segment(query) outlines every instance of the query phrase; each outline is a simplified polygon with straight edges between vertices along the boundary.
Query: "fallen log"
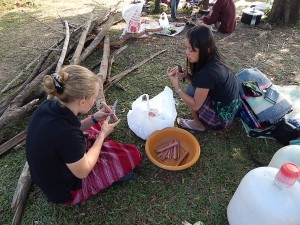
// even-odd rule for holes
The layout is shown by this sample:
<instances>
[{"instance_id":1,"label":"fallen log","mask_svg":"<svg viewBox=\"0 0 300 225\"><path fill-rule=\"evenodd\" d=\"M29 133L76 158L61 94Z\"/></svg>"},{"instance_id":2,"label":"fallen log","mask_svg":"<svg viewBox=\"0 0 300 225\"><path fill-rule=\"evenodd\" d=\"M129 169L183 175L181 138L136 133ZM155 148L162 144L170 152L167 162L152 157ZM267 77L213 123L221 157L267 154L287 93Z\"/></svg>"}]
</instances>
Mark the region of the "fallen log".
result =
<instances>
[{"instance_id":1,"label":"fallen log","mask_svg":"<svg viewBox=\"0 0 300 225\"><path fill-rule=\"evenodd\" d=\"M61 54L57 64L55 72L56 71L57 73L62 66L64 62L66 56L67 50L69 43L69 38L70 38L68 22L66 20L64 21L65 25L65 39Z\"/></svg>"},{"instance_id":2,"label":"fallen log","mask_svg":"<svg viewBox=\"0 0 300 225\"><path fill-rule=\"evenodd\" d=\"M9 140L4 143L0 146L0 156L6 152L20 143L26 138L26 131L23 131L21 132Z\"/></svg>"},{"instance_id":3,"label":"fallen log","mask_svg":"<svg viewBox=\"0 0 300 225\"><path fill-rule=\"evenodd\" d=\"M114 19L114 16L112 15L110 15L106 23L105 23L103 28L95 38L86 49L85 49L80 57L79 62L79 64L83 61L87 59L87 58L94 50L99 44L104 37L105 36L106 36L110 28L113 23Z\"/></svg>"},{"instance_id":4,"label":"fallen log","mask_svg":"<svg viewBox=\"0 0 300 225\"><path fill-rule=\"evenodd\" d=\"M74 54L71 60L70 64L76 65L79 64L79 59L82 52L87 35L92 22L93 16L93 14L94 10L93 10L90 15L90 16L83 29L83 31L79 40L79 42Z\"/></svg>"},{"instance_id":5,"label":"fallen log","mask_svg":"<svg viewBox=\"0 0 300 225\"><path fill-rule=\"evenodd\" d=\"M8 107L14 99L17 96L25 89L27 84L31 82L36 76L41 73L40 69L44 64L51 52L65 40L65 38L61 38L59 41L50 48L43 54L41 54L42 58L40 59L38 64L27 80L19 87L17 91L10 95L0 103L0 114L3 114ZM118 8L118 6L122 1L118 1L117 3L108 10L107 11L103 18L101 17L96 17L92 22L90 28L88 32L90 33L94 30L96 26L100 25L106 21L107 21L111 14L115 14ZM84 29L85 25L82 25L71 33L70 38L71 39L75 38ZM18 98L19 102L20 98Z\"/></svg>"},{"instance_id":6,"label":"fallen log","mask_svg":"<svg viewBox=\"0 0 300 225\"><path fill-rule=\"evenodd\" d=\"M15 118L19 116L24 114L25 113L30 111L33 110L34 107L36 107L36 105L39 100L40 99L36 99L21 107L15 106L17 105L10 106L8 110L0 117L0 129L1 129L7 125L9 123Z\"/></svg>"},{"instance_id":7,"label":"fallen log","mask_svg":"<svg viewBox=\"0 0 300 225\"><path fill-rule=\"evenodd\" d=\"M23 84L13 93L9 96L3 101L1 102L0 107L0 114L3 114L4 112L7 108L12 102L14 98L20 94L25 88L39 73L41 68L49 56L52 51L48 50L50 51L47 51L39 61L39 62L32 73L31 74Z\"/></svg>"},{"instance_id":8,"label":"fallen log","mask_svg":"<svg viewBox=\"0 0 300 225\"><path fill-rule=\"evenodd\" d=\"M17 91L10 95L0 103L0 114L3 114L11 102L26 86L29 83L41 72L40 70L43 65L48 58L48 56L52 53L54 49L62 44L65 39L64 37L48 49L45 53L41 54L41 59L38 60L39 62L37 66L36 66L34 70L25 82L19 87ZM115 13L118 7L118 6L122 1L117 2L113 7L108 10L103 18L99 17L96 17L92 22L88 32L92 32L95 28L97 26L102 24L106 21L107 21L110 15ZM71 33L70 38L71 39L76 39L75 37L83 30L84 30L85 25L82 25Z\"/></svg>"},{"instance_id":9,"label":"fallen log","mask_svg":"<svg viewBox=\"0 0 300 225\"><path fill-rule=\"evenodd\" d=\"M16 225L19 224L26 202L29 191L31 184L31 175L30 175L28 163L26 162L24 166L21 174L18 181L13 198L11 205L11 207L14 211L15 209L14 219L13 217L12 225Z\"/></svg>"},{"instance_id":10,"label":"fallen log","mask_svg":"<svg viewBox=\"0 0 300 225\"><path fill-rule=\"evenodd\" d=\"M104 93L103 89L103 85L106 80L108 71L109 60L110 56L110 41L108 36L105 36L104 40L103 53L103 54L100 67L99 72L97 75L99 80L100 87L98 95L96 101L96 107L98 111L101 107L101 103L103 102L106 102Z\"/></svg>"},{"instance_id":11,"label":"fallen log","mask_svg":"<svg viewBox=\"0 0 300 225\"><path fill-rule=\"evenodd\" d=\"M9 102L13 104L8 107L6 107L0 119L0 129L4 127L7 123L15 117L10 115L13 109L19 109L22 104L28 97L40 84L45 74L50 74L50 70L53 70L57 62L57 60L41 72L40 70L35 77L30 82L23 86L22 91L18 92L11 100L13 100ZM20 222L21 218L23 212L30 187L31 181L31 177L29 171L28 164L26 163L21 174L12 202L12 208L16 210L12 223L13 224L17 224ZM90 32L97 26L101 24L105 21L108 21L108 24L113 20L112 14L116 11L119 4L124 1L119 1L116 5L111 8L110 9L102 20L100 17L93 19L90 26L89 31ZM99 36L103 36L100 40L105 36L109 29L111 25L108 25L100 32ZM72 32L71 37L76 37L83 28L83 26ZM25 105L21 109L25 109L29 107L35 101L33 101ZM91 49L90 52L85 52L85 57L87 58L92 51ZM85 59L81 59L81 62L85 60ZM73 49L73 47L69 49ZM70 52L71 50L67 51ZM104 30L107 29L107 31ZM6 122L3 121L6 120Z\"/></svg>"},{"instance_id":12,"label":"fallen log","mask_svg":"<svg viewBox=\"0 0 300 225\"><path fill-rule=\"evenodd\" d=\"M12 80L1 90L0 94L1 94L9 90L14 82L18 80L32 65L38 61L41 56L40 54L39 56L29 63L16 77Z\"/></svg>"}]
</instances>

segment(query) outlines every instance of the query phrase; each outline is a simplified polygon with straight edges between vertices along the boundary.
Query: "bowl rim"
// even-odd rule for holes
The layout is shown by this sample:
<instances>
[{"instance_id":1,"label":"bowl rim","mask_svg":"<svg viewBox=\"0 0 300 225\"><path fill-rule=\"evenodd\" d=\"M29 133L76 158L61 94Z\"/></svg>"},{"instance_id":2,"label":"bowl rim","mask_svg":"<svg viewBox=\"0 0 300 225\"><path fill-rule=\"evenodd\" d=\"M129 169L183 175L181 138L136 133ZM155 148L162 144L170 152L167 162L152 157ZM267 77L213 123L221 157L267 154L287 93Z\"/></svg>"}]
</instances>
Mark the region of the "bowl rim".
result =
<instances>
[{"instance_id":1,"label":"bowl rim","mask_svg":"<svg viewBox=\"0 0 300 225\"><path fill-rule=\"evenodd\" d=\"M198 140L194 137L194 135L187 131L181 128L175 127L168 127L161 130L158 130L152 133L147 139L145 144L145 148L146 154L149 160L155 165L163 169L174 171L182 170L190 167L195 164L198 160L200 156L201 150L200 144ZM161 132L167 131L168 130L179 130L179 131L187 134L198 143L198 150L196 153L195 157L189 162L183 165L179 166L171 166L165 165L161 163L154 159L152 155L150 154L150 150L148 146L149 144L149 142L148 141L151 136L154 136Z\"/></svg>"}]
</instances>

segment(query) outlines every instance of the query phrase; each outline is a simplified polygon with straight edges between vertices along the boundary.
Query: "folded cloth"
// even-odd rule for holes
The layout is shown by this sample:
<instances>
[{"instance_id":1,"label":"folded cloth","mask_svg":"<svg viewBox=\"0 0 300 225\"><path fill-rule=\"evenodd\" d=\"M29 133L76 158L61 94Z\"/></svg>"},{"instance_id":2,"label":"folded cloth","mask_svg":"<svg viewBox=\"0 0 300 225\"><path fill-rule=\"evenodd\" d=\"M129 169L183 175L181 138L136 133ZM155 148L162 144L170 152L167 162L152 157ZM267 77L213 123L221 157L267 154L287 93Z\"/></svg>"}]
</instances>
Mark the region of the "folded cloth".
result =
<instances>
[{"instance_id":1,"label":"folded cloth","mask_svg":"<svg viewBox=\"0 0 300 225\"><path fill-rule=\"evenodd\" d=\"M248 69L244 69L236 74L239 87L239 91L242 99L244 99L250 107L256 116L259 123L267 122L271 124L275 123L287 114L292 111L292 104L283 94L279 93L278 101L274 104L267 101L264 97L265 93L261 96L257 97L250 97L245 95L242 85L243 82L249 81L253 81L257 82L260 89L263 93L263 89L270 88L271 84L273 89L277 90L276 85L272 85L272 82L267 78L265 74L264 74L256 68L252 68Z\"/></svg>"},{"instance_id":2,"label":"folded cloth","mask_svg":"<svg viewBox=\"0 0 300 225\"><path fill-rule=\"evenodd\" d=\"M292 111L292 105L290 101L288 101L283 94L279 93L278 101L274 104L271 103L264 98L265 92L264 95L259 97L253 97L243 96L243 97L249 105L257 117L259 122L261 123L267 121L273 124L290 112ZM276 88L275 84L274 86L273 84L272 88Z\"/></svg>"},{"instance_id":3,"label":"folded cloth","mask_svg":"<svg viewBox=\"0 0 300 225\"><path fill-rule=\"evenodd\" d=\"M238 111L237 116L250 127L253 128L261 128L261 124L257 121L257 119L250 108L247 105L244 101L246 101L242 99L241 102L241 106L239 110Z\"/></svg>"},{"instance_id":4,"label":"folded cloth","mask_svg":"<svg viewBox=\"0 0 300 225\"><path fill-rule=\"evenodd\" d=\"M250 68L248 69L243 69L236 74L238 86L239 86L239 91L241 96L245 95L244 91L242 87L242 83L245 82L249 81L253 81L257 82L257 83L260 88L260 90L263 90L267 88L272 85L272 83L266 76L266 75L256 68Z\"/></svg>"}]
</instances>

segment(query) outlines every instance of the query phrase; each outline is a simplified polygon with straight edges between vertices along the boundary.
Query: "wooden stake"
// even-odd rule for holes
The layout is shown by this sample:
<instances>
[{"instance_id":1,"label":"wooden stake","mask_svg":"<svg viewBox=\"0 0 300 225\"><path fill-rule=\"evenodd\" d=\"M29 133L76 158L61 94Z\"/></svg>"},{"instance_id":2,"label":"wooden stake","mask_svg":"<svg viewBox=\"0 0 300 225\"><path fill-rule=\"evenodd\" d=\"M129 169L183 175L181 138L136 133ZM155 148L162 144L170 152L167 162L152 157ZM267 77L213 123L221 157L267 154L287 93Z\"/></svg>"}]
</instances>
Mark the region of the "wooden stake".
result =
<instances>
[{"instance_id":1,"label":"wooden stake","mask_svg":"<svg viewBox=\"0 0 300 225\"><path fill-rule=\"evenodd\" d=\"M80 57L79 62L79 64L87 58L91 53L100 43L103 38L108 32L110 28L114 21L114 16L112 15L110 15L102 30L99 33L88 47L85 49Z\"/></svg>"},{"instance_id":2,"label":"wooden stake","mask_svg":"<svg viewBox=\"0 0 300 225\"><path fill-rule=\"evenodd\" d=\"M22 132L18 134L9 140L4 143L0 146L0 155L1 155L10 149L22 142L26 137L26 131L22 131Z\"/></svg>"},{"instance_id":3,"label":"wooden stake","mask_svg":"<svg viewBox=\"0 0 300 225\"><path fill-rule=\"evenodd\" d=\"M70 64L76 65L80 63L79 59L81 54L82 50L83 49L86 38L87 35L92 22L93 17L94 13L93 15L94 9L90 14L90 16L83 29L83 31L79 40L79 42L74 54L71 60L71 62Z\"/></svg>"},{"instance_id":4,"label":"wooden stake","mask_svg":"<svg viewBox=\"0 0 300 225\"><path fill-rule=\"evenodd\" d=\"M108 67L109 60L110 56L110 44L109 37L107 36L105 36L103 50L103 54L101 63L100 67L99 72L97 75L99 79L100 88L99 91L96 101L96 108L99 110L101 107L101 102L106 102L104 93L103 89L103 85L107 77Z\"/></svg>"},{"instance_id":5,"label":"wooden stake","mask_svg":"<svg viewBox=\"0 0 300 225\"><path fill-rule=\"evenodd\" d=\"M62 66L64 62L67 50L69 44L69 40L70 38L68 22L66 20L64 21L65 25L65 39L61 54L60 58L59 58L56 68L55 72L56 71L57 73Z\"/></svg>"},{"instance_id":6,"label":"wooden stake","mask_svg":"<svg viewBox=\"0 0 300 225\"><path fill-rule=\"evenodd\" d=\"M12 225L16 225L19 224L21 218L26 202L29 191L31 184L31 175L30 175L28 163L26 162L23 169L18 181L13 198L11 205L11 208L16 211L12 222Z\"/></svg>"}]
</instances>

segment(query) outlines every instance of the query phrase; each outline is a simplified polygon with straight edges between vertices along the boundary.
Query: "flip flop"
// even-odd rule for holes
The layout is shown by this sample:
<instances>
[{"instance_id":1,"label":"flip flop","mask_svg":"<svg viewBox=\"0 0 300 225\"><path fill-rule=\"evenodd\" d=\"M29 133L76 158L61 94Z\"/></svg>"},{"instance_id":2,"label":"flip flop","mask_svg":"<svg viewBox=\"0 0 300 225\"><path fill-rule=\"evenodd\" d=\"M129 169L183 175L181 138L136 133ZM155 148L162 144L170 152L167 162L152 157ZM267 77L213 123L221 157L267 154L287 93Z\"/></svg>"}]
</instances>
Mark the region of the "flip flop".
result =
<instances>
[{"instance_id":1,"label":"flip flop","mask_svg":"<svg viewBox=\"0 0 300 225\"><path fill-rule=\"evenodd\" d=\"M178 125L182 128L185 129L195 132L202 132L199 130L195 129L190 126L192 125L189 125L187 121L189 120L178 117L177 120Z\"/></svg>"}]
</instances>

